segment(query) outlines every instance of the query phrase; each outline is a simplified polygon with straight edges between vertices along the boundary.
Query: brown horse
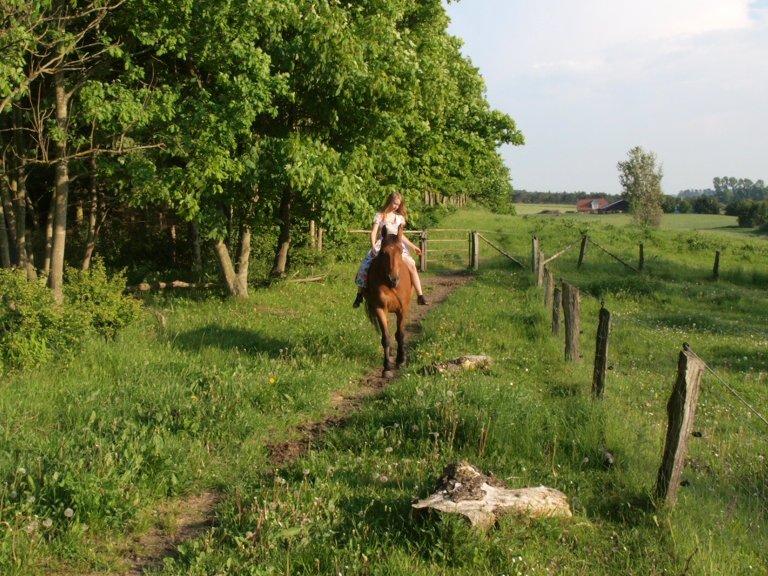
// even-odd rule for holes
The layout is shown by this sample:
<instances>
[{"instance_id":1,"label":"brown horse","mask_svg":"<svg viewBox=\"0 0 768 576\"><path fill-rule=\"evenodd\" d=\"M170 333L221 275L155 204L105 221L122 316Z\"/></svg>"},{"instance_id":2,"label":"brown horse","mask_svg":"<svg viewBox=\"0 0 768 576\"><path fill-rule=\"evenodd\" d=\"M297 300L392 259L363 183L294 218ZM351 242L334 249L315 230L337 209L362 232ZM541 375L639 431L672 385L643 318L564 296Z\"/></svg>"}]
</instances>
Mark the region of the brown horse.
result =
<instances>
[{"instance_id":1,"label":"brown horse","mask_svg":"<svg viewBox=\"0 0 768 576\"><path fill-rule=\"evenodd\" d=\"M410 274L402 256L403 246L403 226L399 227L397 235L383 236L379 253L373 260L369 268L367 285L365 294L366 300L366 308L370 321L378 325L381 333L381 342L384 353L384 364L383 377L388 378L393 377L393 366L390 358L391 338L389 330L389 313L395 313L397 320L396 341L398 346L395 366L399 368L406 363L405 326L410 306L413 290Z\"/></svg>"}]
</instances>

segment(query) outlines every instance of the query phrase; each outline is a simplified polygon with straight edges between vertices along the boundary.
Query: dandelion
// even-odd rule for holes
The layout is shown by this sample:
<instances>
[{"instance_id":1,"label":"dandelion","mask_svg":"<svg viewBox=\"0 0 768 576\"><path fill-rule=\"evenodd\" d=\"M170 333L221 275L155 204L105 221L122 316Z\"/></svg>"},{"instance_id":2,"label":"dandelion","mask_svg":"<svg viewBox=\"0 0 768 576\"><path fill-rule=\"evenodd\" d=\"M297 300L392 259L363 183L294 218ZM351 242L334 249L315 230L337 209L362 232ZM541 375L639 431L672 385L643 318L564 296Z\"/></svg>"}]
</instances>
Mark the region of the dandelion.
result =
<instances>
[{"instance_id":1,"label":"dandelion","mask_svg":"<svg viewBox=\"0 0 768 576\"><path fill-rule=\"evenodd\" d=\"M46 518L42 523L43 527L48 528L50 528L51 527L53 523L52 519L48 518Z\"/></svg>"},{"instance_id":2,"label":"dandelion","mask_svg":"<svg viewBox=\"0 0 768 576\"><path fill-rule=\"evenodd\" d=\"M391 453L393 450L394 449L390 446L389 446L385 448L385 452L387 453Z\"/></svg>"},{"instance_id":3,"label":"dandelion","mask_svg":"<svg viewBox=\"0 0 768 576\"><path fill-rule=\"evenodd\" d=\"M74 510L68 507L68 508L65 509L63 514L66 518L71 519L74 515Z\"/></svg>"},{"instance_id":4,"label":"dandelion","mask_svg":"<svg viewBox=\"0 0 768 576\"><path fill-rule=\"evenodd\" d=\"M37 521L36 520L31 522L25 527L25 531L29 534L33 533L38 529L39 525Z\"/></svg>"},{"instance_id":5,"label":"dandelion","mask_svg":"<svg viewBox=\"0 0 768 576\"><path fill-rule=\"evenodd\" d=\"M20 467L17 469L17 473L21 475L26 475L27 472L25 468L21 467Z\"/></svg>"}]
</instances>

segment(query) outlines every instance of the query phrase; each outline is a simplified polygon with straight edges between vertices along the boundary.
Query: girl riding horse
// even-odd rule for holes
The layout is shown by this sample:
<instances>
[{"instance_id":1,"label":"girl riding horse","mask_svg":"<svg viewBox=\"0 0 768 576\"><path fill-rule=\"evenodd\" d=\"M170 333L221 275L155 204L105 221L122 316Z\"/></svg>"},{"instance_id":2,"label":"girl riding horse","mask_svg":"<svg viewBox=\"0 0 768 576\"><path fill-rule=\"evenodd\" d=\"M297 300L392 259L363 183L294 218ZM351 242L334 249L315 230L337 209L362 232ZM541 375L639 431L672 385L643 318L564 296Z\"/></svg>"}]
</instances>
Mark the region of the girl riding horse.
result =
<instances>
[{"instance_id":1,"label":"girl riding horse","mask_svg":"<svg viewBox=\"0 0 768 576\"><path fill-rule=\"evenodd\" d=\"M358 291L353 305L356 309L362 303L367 282L368 270L373 259L379 252L381 245L380 231L384 235L397 235L398 229L406 224L407 212L401 193L392 193L380 211L375 215L370 237L372 247L363 260L359 268L355 281L358 287ZM412 283L416 291L418 304L423 305L427 304L423 294L420 280L414 259L410 256L409 248L413 250L417 255L421 255L421 249L403 236L403 260L409 271Z\"/></svg>"}]
</instances>

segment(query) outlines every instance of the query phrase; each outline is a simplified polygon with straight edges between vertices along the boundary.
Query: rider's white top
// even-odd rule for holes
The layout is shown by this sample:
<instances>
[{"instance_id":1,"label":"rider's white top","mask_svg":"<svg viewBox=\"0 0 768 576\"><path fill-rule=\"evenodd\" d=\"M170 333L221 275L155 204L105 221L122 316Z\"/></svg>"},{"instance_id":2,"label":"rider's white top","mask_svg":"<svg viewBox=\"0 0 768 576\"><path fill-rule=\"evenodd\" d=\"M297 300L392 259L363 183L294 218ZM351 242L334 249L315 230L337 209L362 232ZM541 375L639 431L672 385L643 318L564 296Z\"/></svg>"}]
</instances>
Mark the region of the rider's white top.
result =
<instances>
[{"instance_id":1,"label":"rider's white top","mask_svg":"<svg viewBox=\"0 0 768 576\"><path fill-rule=\"evenodd\" d=\"M390 212L385 215L381 213L377 213L374 219L374 223L380 226L380 232L383 227L387 235L397 235L399 227L406 224L405 218L401 215L394 212ZM381 245L381 234L379 234L374 247L376 254L379 250ZM405 244L403 244L403 255L409 255L408 250Z\"/></svg>"}]
</instances>

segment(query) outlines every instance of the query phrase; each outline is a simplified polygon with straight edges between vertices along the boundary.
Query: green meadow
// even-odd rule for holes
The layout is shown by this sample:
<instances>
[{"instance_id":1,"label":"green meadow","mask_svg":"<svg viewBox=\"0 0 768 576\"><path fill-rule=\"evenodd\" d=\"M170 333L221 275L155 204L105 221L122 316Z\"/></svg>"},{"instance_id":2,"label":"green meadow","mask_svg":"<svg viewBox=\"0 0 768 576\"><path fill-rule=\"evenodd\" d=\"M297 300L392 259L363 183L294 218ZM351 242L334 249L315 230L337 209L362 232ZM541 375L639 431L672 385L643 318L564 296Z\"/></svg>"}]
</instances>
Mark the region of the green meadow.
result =
<instances>
[{"instance_id":1,"label":"green meadow","mask_svg":"<svg viewBox=\"0 0 768 576\"><path fill-rule=\"evenodd\" d=\"M741 238L761 238L756 229L739 227L735 216L708 214L663 214L660 229L665 230L688 231L698 231ZM516 213L521 216L541 215L543 217L565 217L574 219L581 224L603 223L615 226L630 226L632 222L631 216L627 214L581 214L576 211L575 204L527 204L517 203L515 207ZM554 215L542 214L546 211L557 211L562 214Z\"/></svg>"},{"instance_id":2,"label":"green meadow","mask_svg":"<svg viewBox=\"0 0 768 576\"><path fill-rule=\"evenodd\" d=\"M353 389L356 380L380 363L378 337L361 311L352 309L354 261L331 264L322 283L280 283L255 290L248 299L237 303L206 293L149 297L143 318L112 342L93 340L63 368L48 366L8 376L2 384L0 474L0 574L117 574L126 568L133 538L152 527L152 511L171 499L214 489L222 494L213 527L184 544L153 573L166 575L367 574L763 574L768 572L768 428L709 375L705 375L679 501L674 510L657 506L652 497L665 434L666 407L682 342L686 342L757 410L768 414L768 243L764 239L696 231L711 226L704 220L666 220L661 230L647 231L628 225L624 217L500 216L481 210L462 210L445 217L439 227L482 230L489 239L528 265L531 234L539 235L545 255L576 244L554 263L554 274L582 289L582 361L565 363L562 339L551 335L549 313L528 268L519 269L484 243L475 279L429 313L412 345L411 364L380 396L367 401L347 422L326 432L301 458L279 470L270 465L266 445L293 437L298 424L320 418L329 408L333 392ZM485 534L456 517L414 514L410 503L430 493L445 464L464 459L515 487L546 485L567 493L575 516L567 521L507 517ZM600 301L614 314L605 398L597 403L590 396L595 331ZM425 376L423 368L464 354L488 354L495 362L488 371ZM581 268L576 267L579 237L584 234L629 262L636 263L638 242L645 244L645 272L637 275L591 245ZM467 243L456 242L454 253L435 252L428 276L466 267ZM720 280L710 278L715 249L722 252ZM430 240L467 235L435 232ZM615 463L606 466L604 451L611 452Z\"/></svg>"}]
</instances>

